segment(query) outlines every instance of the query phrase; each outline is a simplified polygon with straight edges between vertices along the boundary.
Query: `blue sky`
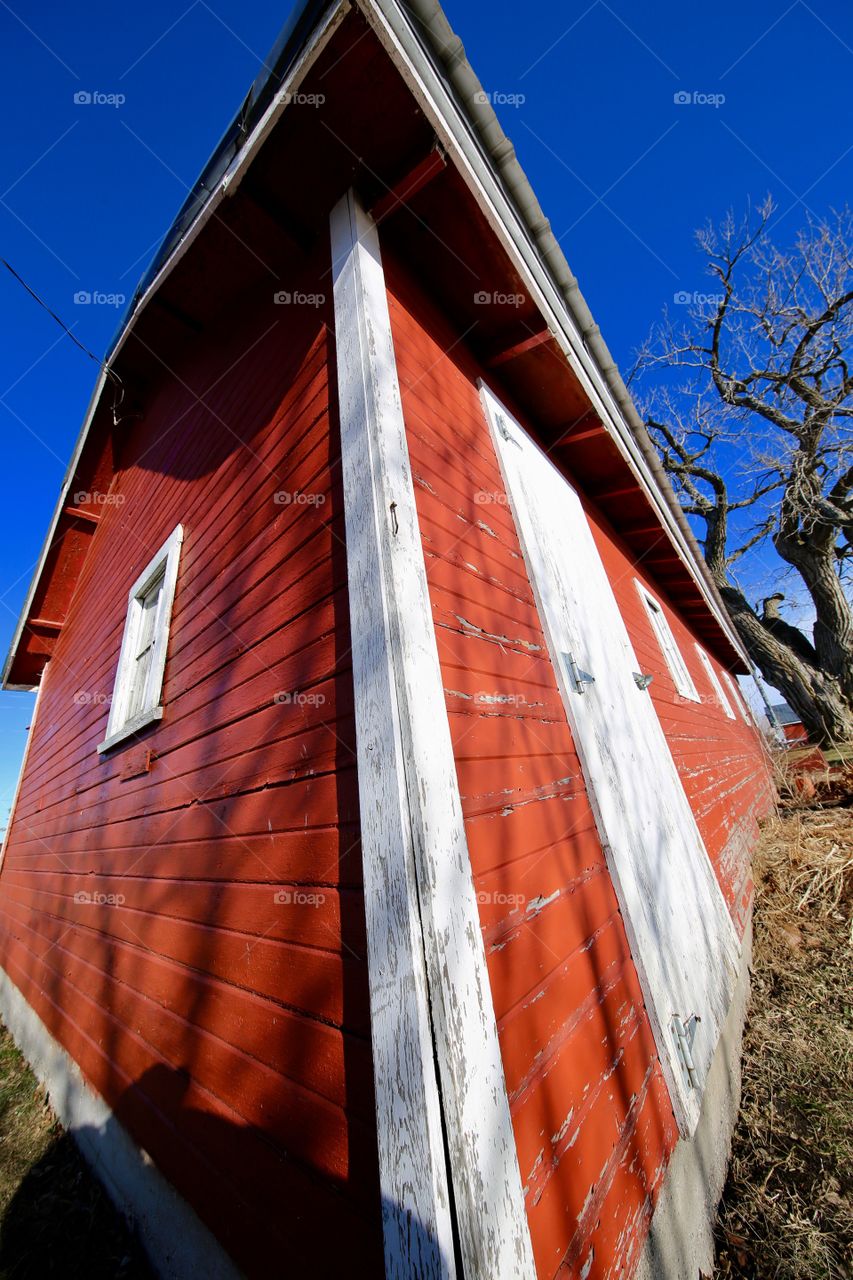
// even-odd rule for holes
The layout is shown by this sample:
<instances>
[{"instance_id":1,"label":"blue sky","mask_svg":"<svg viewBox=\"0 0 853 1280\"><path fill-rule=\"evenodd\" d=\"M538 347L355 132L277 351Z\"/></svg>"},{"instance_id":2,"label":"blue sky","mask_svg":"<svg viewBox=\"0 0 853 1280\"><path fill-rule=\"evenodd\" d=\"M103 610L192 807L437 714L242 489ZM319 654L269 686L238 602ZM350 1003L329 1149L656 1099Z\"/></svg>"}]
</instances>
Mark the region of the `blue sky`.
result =
<instances>
[{"instance_id":1,"label":"blue sky","mask_svg":"<svg viewBox=\"0 0 853 1280\"><path fill-rule=\"evenodd\" d=\"M624 371L636 346L677 291L704 290L705 278L691 238L694 227L772 191L779 205L777 237L792 238L805 217L845 204L853 185L849 90L853 78L853 9L839 0L719 2L710 9L667 0L645 7L623 0L534 3L447 0L447 11L519 154L613 352ZM99 356L103 354L120 318L120 303L75 304L79 292L130 296L153 251L259 69L290 8L273 0L219 0L120 6L106 0L33 5L0 0L0 102L5 123L0 191L0 252ZM0 359L0 418L6 449L5 529L0 544L0 649L8 645L97 370L4 270L0 272L3 344ZM31 695L0 692L0 825L5 821L32 706ZM80 94L112 96L113 102L75 102Z\"/></svg>"}]
</instances>

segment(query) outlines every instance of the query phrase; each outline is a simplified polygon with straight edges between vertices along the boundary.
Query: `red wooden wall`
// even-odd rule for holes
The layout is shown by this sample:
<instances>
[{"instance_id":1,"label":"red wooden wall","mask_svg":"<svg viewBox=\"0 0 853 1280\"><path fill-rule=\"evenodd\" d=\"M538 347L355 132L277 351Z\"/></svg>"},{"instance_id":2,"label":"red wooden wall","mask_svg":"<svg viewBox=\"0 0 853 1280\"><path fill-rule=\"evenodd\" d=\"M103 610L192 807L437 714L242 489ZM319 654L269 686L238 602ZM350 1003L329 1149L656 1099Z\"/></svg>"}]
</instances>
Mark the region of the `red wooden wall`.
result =
<instances>
[{"instance_id":1,"label":"red wooden wall","mask_svg":"<svg viewBox=\"0 0 853 1280\"><path fill-rule=\"evenodd\" d=\"M392 326L441 666L526 1203L539 1277L574 1274L595 1280L632 1274L677 1133L635 971L537 613L476 386L477 369L398 263L385 256ZM724 846L728 836L755 829L751 809L767 775L753 729L700 706L679 707L661 674L654 695L695 811L732 903L745 886L729 882ZM627 592L641 606L625 551L599 520L593 526L644 668L659 673L663 665ZM707 679L690 653L686 658L700 688ZM687 628L668 611L680 642L686 644ZM728 767L726 795L721 794L719 771Z\"/></svg>"},{"instance_id":2,"label":"red wooden wall","mask_svg":"<svg viewBox=\"0 0 853 1280\"><path fill-rule=\"evenodd\" d=\"M719 662L710 652L708 656L732 705L734 719L726 717L696 650L696 639L682 616L672 606L661 587L635 561L628 548L599 513L586 504L591 527L642 670L655 675L650 690L677 767L725 897L741 936L747 922L752 890L748 859L758 833L757 819L768 812L773 802L772 786L764 743L752 719L746 719L730 694ZM699 704L678 694L634 581L638 579L660 602L701 700Z\"/></svg>"},{"instance_id":3,"label":"red wooden wall","mask_svg":"<svg viewBox=\"0 0 853 1280\"><path fill-rule=\"evenodd\" d=\"M0 884L0 962L88 1079L250 1274L264 1275L284 1257L294 1274L337 1275L357 1257L361 1274L381 1275L381 1229L371 1072L342 501L330 342L331 297L321 309L277 307L265 295L202 336L148 395L143 420L121 427L120 465L48 671ZM677 1134L642 999L476 390L477 370L398 267L388 261L393 328L446 696L538 1274L628 1275L638 1254ZM634 587L631 554L592 509L593 528L677 761L728 900L741 923L750 892L743 859L768 782L753 727L677 697ZM134 773L137 743L100 757L130 584L179 521L185 531L164 688L165 720L142 737L155 754L150 772ZM666 608L697 688L711 696L685 621ZM331 293L326 261L317 261L293 291Z\"/></svg>"},{"instance_id":4,"label":"red wooden wall","mask_svg":"<svg viewBox=\"0 0 853 1280\"><path fill-rule=\"evenodd\" d=\"M201 338L147 399L143 421L122 428L120 466L49 669L0 883L0 963L92 1084L249 1273L338 1276L359 1256L369 1276L382 1272L380 1209L372 1086L338 423L330 411L330 279L322 259L293 288L329 295L323 308L274 306L271 290ZM150 772L123 778L139 749L131 742L100 758L130 584L179 521L185 530L164 687L165 719L142 739L155 753Z\"/></svg>"}]
</instances>

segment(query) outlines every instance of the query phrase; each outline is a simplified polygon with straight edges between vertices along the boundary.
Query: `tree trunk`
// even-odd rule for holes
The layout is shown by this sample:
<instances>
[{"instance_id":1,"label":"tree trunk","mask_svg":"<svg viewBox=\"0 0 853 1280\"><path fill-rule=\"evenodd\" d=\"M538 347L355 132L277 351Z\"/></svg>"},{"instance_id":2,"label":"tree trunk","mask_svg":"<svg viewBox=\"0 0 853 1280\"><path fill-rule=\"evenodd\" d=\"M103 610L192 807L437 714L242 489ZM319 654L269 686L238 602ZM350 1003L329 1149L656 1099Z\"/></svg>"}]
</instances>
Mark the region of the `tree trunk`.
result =
<instances>
[{"instance_id":1,"label":"tree trunk","mask_svg":"<svg viewBox=\"0 0 853 1280\"><path fill-rule=\"evenodd\" d=\"M811 739L826 746L853 741L853 709L844 697L836 680L815 669L767 629L741 592L727 583L718 583L720 590L732 620L748 652L766 681L780 691L788 704L800 717Z\"/></svg>"},{"instance_id":2,"label":"tree trunk","mask_svg":"<svg viewBox=\"0 0 853 1280\"><path fill-rule=\"evenodd\" d=\"M836 571L833 546L826 547L810 544L799 538L786 538L780 535L774 541L777 551L784 560L797 570L804 582L815 607L814 643L820 670L834 676L849 707L853 710L853 612Z\"/></svg>"}]
</instances>

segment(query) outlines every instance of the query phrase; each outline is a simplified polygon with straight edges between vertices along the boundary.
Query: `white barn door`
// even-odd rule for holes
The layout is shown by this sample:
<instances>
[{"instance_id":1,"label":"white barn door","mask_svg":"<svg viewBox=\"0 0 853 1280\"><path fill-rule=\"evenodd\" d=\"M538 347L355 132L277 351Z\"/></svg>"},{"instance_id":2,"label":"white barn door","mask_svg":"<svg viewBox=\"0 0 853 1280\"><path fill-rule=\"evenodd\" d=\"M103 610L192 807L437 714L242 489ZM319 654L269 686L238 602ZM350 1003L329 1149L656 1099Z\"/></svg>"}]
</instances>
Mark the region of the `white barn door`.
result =
<instances>
[{"instance_id":1,"label":"white barn door","mask_svg":"<svg viewBox=\"0 0 853 1280\"><path fill-rule=\"evenodd\" d=\"M649 693L635 677L642 674L577 493L491 392L482 385L481 394L494 439L532 586L623 917L681 1133L691 1135L698 1121L705 1081L733 992L739 952L737 937Z\"/></svg>"}]
</instances>

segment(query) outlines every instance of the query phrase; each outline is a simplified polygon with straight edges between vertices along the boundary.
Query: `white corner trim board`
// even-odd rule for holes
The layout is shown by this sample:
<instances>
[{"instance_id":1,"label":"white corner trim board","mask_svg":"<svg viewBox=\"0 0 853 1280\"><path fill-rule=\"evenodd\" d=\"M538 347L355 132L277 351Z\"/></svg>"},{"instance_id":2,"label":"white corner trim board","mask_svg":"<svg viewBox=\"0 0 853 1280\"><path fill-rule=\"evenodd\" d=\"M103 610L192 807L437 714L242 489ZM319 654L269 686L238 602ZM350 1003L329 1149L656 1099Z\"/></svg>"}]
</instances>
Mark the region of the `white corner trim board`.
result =
<instances>
[{"instance_id":1,"label":"white corner trim board","mask_svg":"<svg viewBox=\"0 0 853 1280\"><path fill-rule=\"evenodd\" d=\"M705 1085L734 989L739 949L737 936L604 567L577 492L483 382L480 390L541 622L621 912L675 1114L682 1135L690 1137L698 1124Z\"/></svg>"},{"instance_id":2,"label":"white corner trim board","mask_svg":"<svg viewBox=\"0 0 853 1280\"><path fill-rule=\"evenodd\" d=\"M444 1181L448 1163L465 1280L531 1280L535 1271L466 838L430 604L398 382L383 270L376 227L350 191L332 210L331 222L337 362L341 427L371 1011L387 1276L454 1275L452 1228ZM415 1256L426 1238L433 1243L425 1260ZM440 1104L432 1065L436 1061L440 1079Z\"/></svg>"},{"instance_id":3,"label":"white corner trim board","mask_svg":"<svg viewBox=\"0 0 853 1280\"><path fill-rule=\"evenodd\" d=\"M357 757L376 1107L386 1276L394 1280L418 1273L429 1280L455 1276L452 1229L429 1010L397 694L391 651L390 612L380 529L388 515L375 489L376 434L383 429L388 397L382 370L372 364L377 299L364 296L375 284L364 279L367 251L358 243L352 203L346 196L331 216L336 340L354 690L356 710Z\"/></svg>"}]
</instances>

